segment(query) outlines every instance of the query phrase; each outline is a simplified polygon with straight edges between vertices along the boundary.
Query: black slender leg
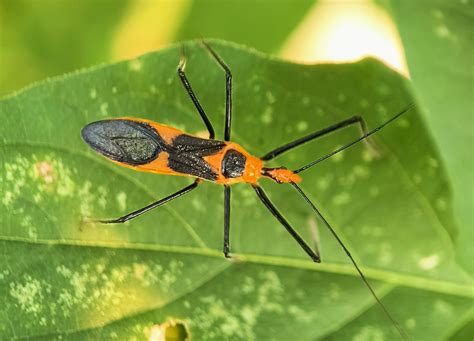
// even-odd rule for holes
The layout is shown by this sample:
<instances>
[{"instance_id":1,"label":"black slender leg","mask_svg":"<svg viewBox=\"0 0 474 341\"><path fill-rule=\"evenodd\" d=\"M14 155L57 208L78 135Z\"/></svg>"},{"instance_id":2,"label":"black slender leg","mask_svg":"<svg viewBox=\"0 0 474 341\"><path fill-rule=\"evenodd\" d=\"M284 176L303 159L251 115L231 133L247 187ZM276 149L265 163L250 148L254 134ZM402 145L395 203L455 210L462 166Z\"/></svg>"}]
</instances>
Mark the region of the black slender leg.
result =
<instances>
[{"instance_id":1,"label":"black slender leg","mask_svg":"<svg viewBox=\"0 0 474 341\"><path fill-rule=\"evenodd\" d=\"M310 257L313 261L318 263L321 261L318 253L314 252L291 226L288 222L282 215L270 200L266 194L261 187L257 185L252 185L259 198L276 219L280 222L301 247Z\"/></svg>"},{"instance_id":2,"label":"black slender leg","mask_svg":"<svg viewBox=\"0 0 474 341\"><path fill-rule=\"evenodd\" d=\"M226 100L225 125L224 138L225 142L230 140L231 130L232 108L232 76L231 72L229 68L218 54L204 41L201 41L203 45L217 62L225 72L226 76L226 94L225 92Z\"/></svg>"},{"instance_id":3,"label":"black slender leg","mask_svg":"<svg viewBox=\"0 0 474 341\"><path fill-rule=\"evenodd\" d=\"M178 74L185 89L199 113L206 126L209 133L209 139L215 139L215 133L212 124L206 114L195 94L188 80L184 70L186 65L186 58L184 54L184 46L180 61L178 65L177 70Z\"/></svg>"},{"instance_id":4,"label":"black slender leg","mask_svg":"<svg viewBox=\"0 0 474 341\"><path fill-rule=\"evenodd\" d=\"M155 208L175 199L183 195L188 193L197 187L201 180L196 180L194 183L168 196L153 203L135 211L121 217L114 219L102 219L90 220L87 222L96 222L106 224L110 224L123 223L139 216Z\"/></svg>"},{"instance_id":5,"label":"black slender leg","mask_svg":"<svg viewBox=\"0 0 474 341\"><path fill-rule=\"evenodd\" d=\"M277 156L294 148L308 142L330 133L354 124L359 124L362 136L368 132L366 124L364 120L361 116L354 116L347 119L315 132L286 144L271 151L264 155L261 159L265 161L271 160ZM365 139L368 146L376 155L378 154L377 149L374 143L369 139Z\"/></svg>"},{"instance_id":6,"label":"black slender leg","mask_svg":"<svg viewBox=\"0 0 474 341\"><path fill-rule=\"evenodd\" d=\"M231 206L230 208L231 191L231 187L226 185L224 188L224 240L223 251L226 258L231 258L230 253L230 240L229 236L230 232L230 214Z\"/></svg>"},{"instance_id":7,"label":"black slender leg","mask_svg":"<svg viewBox=\"0 0 474 341\"><path fill-rule=\"evenodd\" d=\"M397 329L400 334L404 339L408 340L408 337L397 321L389 312L381 301L376 294L372 287L369 283L362 271L346 247L333 228L322 214L316 206L296 183L291 182L290 184L294 187L304 200L311 208L315 214L319 217L330 232L335 238L344 251L351 261L355 268L359 274L362 280L376 301L382 309L388 318Z\"/></svg>"}]
</instances>

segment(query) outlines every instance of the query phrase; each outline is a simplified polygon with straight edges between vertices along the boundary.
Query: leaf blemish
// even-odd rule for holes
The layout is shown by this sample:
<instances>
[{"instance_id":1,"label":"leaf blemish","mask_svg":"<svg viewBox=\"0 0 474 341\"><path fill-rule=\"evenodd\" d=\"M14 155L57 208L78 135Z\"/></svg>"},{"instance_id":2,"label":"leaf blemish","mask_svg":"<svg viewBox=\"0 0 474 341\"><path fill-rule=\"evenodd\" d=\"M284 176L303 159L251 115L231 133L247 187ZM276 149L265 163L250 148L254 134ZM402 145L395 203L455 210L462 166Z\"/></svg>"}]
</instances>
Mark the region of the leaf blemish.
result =
<instances>
[{"instance_id":1,"label":"leaf blemish","mask_svg":"<svg viewBox=\"0 0 474 341\"><path fill-rule=\"evenodd\" d=\"M354 341L375 340L384 340L384 332L379 328L375 327L371 325L367 325L362 327L358 333L353 336L352 340Z\"/></svg>"},{"instance_id":2,"label":"leaf blemish","mask_svg":"<svg viewBox=\"0 0 474 341\"><path fill-rule=\"evenodd\" d=\"M319 190L323 191L329 188L331 184L333 177L333 175L329 174L328 174L317 179L317 186Z\"/></svg>"},{"instance_id":3,"label":"leaf blemish","mask_svg":"<svg viewBox=\"0 0 474 341\"><path fill-rule=\"evenodd\" d=\"M104 186L101 185L97 187L98 196L97 194L97 202L101 208L105 209L107 203L108 191Z\"/></svg>"},{"instance_id":4,"label":"leaf blemish","mask_svg":"<svg viewBox=\"0 0 474 341\"><path fill-rule=\"evenodd\" d=\"M193 198L191 202L193 207L198 211L203 212L204 212L206 207L204 205L202 201L202 199L196 197L194 198Z\"/></svg>"},{"instance_id":5,"label":"leaf blemish","mask_svg":"<svg viewBox=\"0 0 474 341\"><path fill-rule=\"evenodd\" d=\"M132 267L128 272L145 287L149 287L153 285L158 285L163 291L167 292L171 287L178 279L181 275L184 264L180 261L172 260L167 266L156 264L151 265L144 263L133 263Z\"/></svg>"},{"instance_id":6,"label":"leaf blemish","mask_svg":"<svg viewBox=\"0 0 474 341\"><path fill-rule=\"evenodd\" d=\"M49 184L53 183L54 179L54 174L52 164L47 161L42 161L35 164L35 168L37 172L37 175L47 184Z\"/></svg>"},{"instance_id":7,"label":"leaf blemish","mask_svg":"<svg viewBox=\"0 0 474 341\"><path fill-rule=\"evenodd\" d=\"M275 103L276 101L276 99L272 92L268 91L266 93L266 98L268 103L271 104Z\"/></svg>"},{"instance_id":8,"label":"leaf blemish","mask_svg":"<svg viewBox=\"0 0 474 341\"><path fill-rule=\"evenodd\" d=\"M337 193L333 198L332 201L334 205L345 205L351 202L351 197L349 193L347 192Z\"/></svg>"},{"instance_id":9,"label":"leaf blemish","mask_svg":"<svg viewBox=\"0 0 474 341\"><path fill-rule=\"evenodd\" d=\"M241 288L244 293L247 294L254 292L255 288L255 281L252 277L246 276L244 280L244 282Z\"/></svg>"},{"instance_id":10,"label":"leaf blemish","mask_svg":"<svg viewBox=\"0 0 474 341\"><path fill-rule=\"evenodd\" d=\"M434 254L420 259L418 263L419 267L424 270L431 270L435 268L439 265L440 259L439 255L438 254Z\"/></svg>"},{"instance_id":11,"label":"leaf blemish","mask_svg":"<svg viewBox=\"0 0 474 341\"><path fill-rule=\"evenodd\" d=\"M429 157L428 159L428 163L430 167L434 168L438 168L439 167L439 163L437 159L432 157Z\"/></svg>"},{"instance_id":12,"label":"leaf blemish","mask_svg":"<svg viewBox=\"0 0 474 341\"><path fill-rule=\"evenodd\" d=\"M241 306L235 305L232 300L227 301L211 296L200 297L200 303L196 307L192 315L197 317L189 322L192 329L195 326L207 331L209 335L220 335L222 339L233 339L256 340L255 327L258 322L260 316L265 313L282 314L286 309L282 304L284 294L285 290L276 272L272 271L264 271L258 275L257 279L246 276L241 283L236 283L236 287L242 292L239 297L245 297L248 303Z\"/></svg>"},{"instance_id":13,"label":"leaf blemish","mask_svg":"<svg viewBox=\"0 0 474 341\"><path fill-rule=\"evenodd\" d=\"M355 176L356 177L361 178L365 178L369 177L370 173L369 167L368 169L367 167L360 165L355 165L353 168L353 173Z\"/></svg>"},{"instance_id":14,"label":"leaf blemish","mask_svg":"<svg viewBox=\"0 0 474 341\"><path fill-rule=\"evenodd\" d=\"M268 106L267 106L264 111L261 117L261 122L267 125L269 125L273 120L273 111L272 107Z\"/></svg>"},{"instance_id":15,"label":"leaf blemish","mask_svg":"<svg viewBox=\"0 0 474 341\"><path fill-rule=\"evenodd\" d=\"M343 151L336 154L331 157L332 162L338 163L343 160L344 156L344 151ZM337 145L334 147L334 151L335 150L342 147L342 145Z\"/></svg>"},{"instance_id":16,"label":"leaf blemish","mask_svg":"<svg viewBox=\"0 0 474 341\"><path fill-rule=\"evenodd\" d=\"M383 115L387 115L388 112L386 107L381 104L376 104L375 107L376 111L380 114Z\"/></svg>"},{"instance_id":17,"label":"leaf blemish","mask_svg":"<svg viewBox=\"0 0 474 341\"><path fill-rule=\"evenodd\" d=\"M118 193L116 197L116 200L119 206L119 208L121 211L125 211L127 207L127 202L126 204L127 198L127 194L124 192L122 191Z\"/></svg>"},{"instance_id":18,"label":"leaf blemish","mask_svg":"<svg viewBox=\"0 0 474 341\"><path fill-rule=\"evenodd\" d=\"M138 59L134 59L129 62L129 69L132 71L138 72L139 71L142 69L142 62Z\"/></svg>"},{"instance_id":19,"label":"leaf blemish","mask_svg":"<svg viewBox=\"0 0 474 341\"><path fill-rule=\"evenodd\" d=\"M162 324L156 324L149 328L144 328L145 335L147 335L149 341L168 341L166 340L182 341L191 340L191 335L188 327L185 321L177 320L172 319Z\"/></svg>"},{"instance_id":20,"label":"leaf blemish","mask_svg":"<svg viewBox=\"0 0 474 341\"><path fill-rule=\"evenodd\" d=\"M444 17L444 15L440 9L433 9L432 12L433 17L437 19L443 19Z\"/></svg>"},{"instance_id":21,"label":"leaf blemish","mask_svg":"<svg viewBox=\"0 0 474 341\"><path fill-rule=\"evenodd\" d=\"M330 298L334 300L339 298L341 295L341 290L339 286L335 283L331 283L330 288L328 292Z\"/></svg>"},{"instance_id":22,"label":"leaf blemish","mask_svg":"<svg viewBox=\"0 0 474 341\"><path fill-rule=\"evenodd\" d=\"M388 243L384 242L383 242L379 244L378 253L377 259L379 264L382 266L388 266L391 262L392 264L393 258L392 245Z\"/></svg>"},{"instance_id":23,"label":"leaf blemish","mask_svg":"<svg viewBox=\"0 0 474 341\"><path fill-rule=\"evenodd\" d=\"M35 279L28 275L24 276L25 283L20 283L10 282L10 295L15 298L18 304L23 311L27 313L32 314L36 316L41 312L43 305L43 289L41 284L39 280Z\"/></svg>"},{"instance_id":24,"label":"leaf blemish","mask_svg":"<svg viewBox=\"0 0 474 341\"><path fill-rule=\"evenodd\" d=\"M410 121L405 118L400 118L398 121L398 126L402 128L406 128L410 127Z\"/></svg>"},{"instance_id":25,"label":"leaf blemish","mask_svg":"<svg viewBox=\"0 0 474 341\"><path fill-rule=\"evenodd\" d=\"M453 306L449 303L443 300L439 299L437 299L434 303L434 310L438 313L444 315L452 315L453 313Z\"/></svg>"},{"instance_id":26,"label":"leaf blemish","mask_svg":"<svg viewBox=\"0 0 474 341\"><path fill-rule=\"evenodd\" d=\"M10 206L22 193L25 187L30 187L29 193L36 204L42 201L42 194L56 194L63 197L66 196L72 197L74 190L74 183L71 177L71 171L59 160L55 159L53 154L44 156L40 158L33 154L28 158L21 156L17 156L14 162L10 163L6 162L4 165L5 170L4 185L4 192L1 198L1 203L6 206Z\"/></svg>"},{"instance_id":27,"label":"leaf blemish","mask_svg":"<svg viewBox=\"0 0 474 341\"><path fill-rule=\"evenodd\" d=\"M383 228L382 228L378 226L371 226L365 225L361 227L360 226L359 230L362 235L375 237L379 237L383 236L383 232L384 232Z\"/></svg>"},{"instance_id":28,"label":"leaf blemish","mask_svg":"<svg viewBox=\"0 0 474 341\"><path fill-rule=\"evenodd\" d=\"M5 192L2 198L2 202L4 206L8 206L13 202L14 198L14 196L12 192L10 191L5 191Z\"/></svg>"},{"instance_id":29,"label":"leaf blemish","mask_svg":"<svg viewBox=\"0 0 474 341\"><path fill-rule=\"evenodd\" d=\"M103 102L105 103L101 103L100 107L100 111L103 116L107 116L108 114L108 106L109 106L107 102Z\"/></svg>"},{"instance_id":30,"label":"leaf blemish","mask_svg":"<svg viewBox=\"0 0 474 341\"><path fill-rule=\"evenodd\" d=\"M7 270L2 271L4 272L0 272L0 280L4 280L6 276L10 275L9 274L9 271Z\"/></svg>"},{"instance_id":31,"label":"leaf blemish","mask_svg":"<svg viewBox=\"0 0 474 341\"><path fill-rule=\"evenodd\" d=\"M391 93L389 92L391 91L389 87L389 86L385 85L387 84L381 83L376 89L377 93L381 96L386 96Z\"/></svg>"},{"instance_id":32,"label":"leaf blemish","mask_svg":"<svg viewBox=\"0 0 474 341\"><path fill-rule=\"evenodd\" d=\"M305 121L300 121L296 126L296 127L299 132L303 132L307 130L308 128L308 123Z\"/></svg>"},{"instance_id":33,"label":"leaf blemish","mask_svg":"<svg viewBox=\"0 0 474 341\"><path fill-rule=\"evenodd\" d=\"M414 329L416 325L416 319L412 318L411 318L407 320L406 319L405 325L407 329Z\"/></svg>"},{"instance_id":34,"label":"leaf blemish","mask_svg":"<svg viewBox=\"0 0 474 341\"><path fill-rule=\"evenodd\" d=\"M436 26L435 31L436 36L441 39L448 39L455 40L455 38L453 34L451 32L446 25L442 24Z\"/></svg>"}]
</instances>

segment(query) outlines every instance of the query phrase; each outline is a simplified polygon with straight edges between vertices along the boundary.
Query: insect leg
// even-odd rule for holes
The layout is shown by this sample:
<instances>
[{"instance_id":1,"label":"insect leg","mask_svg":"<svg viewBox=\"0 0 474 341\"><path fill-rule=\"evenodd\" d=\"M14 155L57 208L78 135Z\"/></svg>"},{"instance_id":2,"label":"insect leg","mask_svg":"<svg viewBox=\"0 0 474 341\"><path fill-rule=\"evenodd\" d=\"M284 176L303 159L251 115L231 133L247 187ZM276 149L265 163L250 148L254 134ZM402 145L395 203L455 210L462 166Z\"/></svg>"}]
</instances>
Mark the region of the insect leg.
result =
<instances>
[{"instance_id":1,"label":"insect leg","mask_svg":"<svg viewBox=\"0 0 474 341\"><path fill-rule=\"evenodd\" d=\"M291 184L297 191L301 195L304 200L311 208L316 215L322 220L324 224L335 238L339 244L343 249L348 257L351 261L361 278L364 283L368 289L387 317L397 329L402 338L408 340L406 333L395 319L388 311L376 294L361 270L347 248L326 219L320 212L318 208L314 204L306 195L302 190L297 184L292 182Z\"/></svg>"},{"instance_id":2,"label":"insect leg","mask_svg":"<svg viewBox=\"0 0 474 341\"><path fill-rule=\"evenodd\" d=\"M257 185L252 185L259 198L263 203L266 207L272 214L285 228L301 247L310 257L313 261L318 263L321 261L319 253L312 250L299 235L291 226L288 222L282 215L270 200L266 194L261 187Z\"/></svg>"},{"instance_id":3,"label":"insect leg","mask_svg":"<svg viewBox=\"0 0 474 341\"><path fill-rule=\"evenodd\" d=\"M214 139L215 135L214 129L210 121L201 105L194 92L185 73L186 59L184 52L184 45L183 48L180 61L178 65L177 70L178 74L185 89L199 113L206 126L209 133L209 139Z\"/></svg>"},{"instance_id":4,"label":"insect leg","mask_svg":"<svg viewBox=\"0 0 474 341\"><path fill-rule=\"evenodd\" d=\"M265 161L271 160L277 156L294 148L298 146L313 140L337 130L344 128L353 124L359 124L361 132L364 136L368 132L366 123L364 119L360 116L353 116L349 118L325 128L317 131L288 143L273 150L264 155L261 159ZM377 149L375 145L370 139L366 139L367 144L372 151L378 154Z\"/></svg>"},{"instance_id":5,"label":"insect leg","mask_svg":"<svg viewBox=\"0 0 474 341\"><path fill-rule=\"evenodd\" d=\"M194 183L166 197L135 211L121 217L114 219L99 219L89 220L86 222L96 222L106 224L112 224L123 223L127 221L137 217L155 208L175 199L191 191L197 187L201 180L197 179Z\"/></svg>"},{"instance_id":6,"label":"insect leg","mask_svg":"<svg viewBox=\"0 0 474 341\"><path fill-rule=\"evenodd\" d=\"M225 186L224 189L224 242L223 251L226 258L230 258L230 243L229 239L230 227L230 212L231 208L230 204L231 194L231 187L229 186Z\"/></svg>"},{"instance_id":7,"label":"insect leg","mask_svg":"<svg viewBox=\"0 0 474 341\"><path fill-rule=\"evenodd\" d=\"M225 121L224 141L230 141L231 129L232 107L232 76L231 72L229 68L218 54L204 41L201 41L203 45L217 62L225 72L226 76L226 93L225 91L226 98Z\"/></svg>"}]
</instances>

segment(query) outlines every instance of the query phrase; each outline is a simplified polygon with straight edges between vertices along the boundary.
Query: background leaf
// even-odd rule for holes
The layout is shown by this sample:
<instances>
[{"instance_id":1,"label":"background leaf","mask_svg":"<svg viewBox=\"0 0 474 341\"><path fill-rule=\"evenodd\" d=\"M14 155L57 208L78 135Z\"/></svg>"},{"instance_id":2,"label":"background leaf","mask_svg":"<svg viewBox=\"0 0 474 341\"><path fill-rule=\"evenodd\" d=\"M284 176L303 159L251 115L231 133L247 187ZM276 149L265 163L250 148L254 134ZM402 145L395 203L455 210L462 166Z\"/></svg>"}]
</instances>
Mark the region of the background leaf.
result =
<instances>
[{"instance_id":1,"label":"background leaf","mask_svg":"<svg viewBox=\"0 0 474 341\"><path fill-rule=\"evenodd\" d=\"M128 1L103 0L99 1L85 0L79 2L61 1L4 0L0 2L0 47L1 51L0 56L1 63L0 76L0 96L25 86L29 83L84 67L108 61L111 41L118 23L122 17Z\"/></svg>"},{"instance_id":2,"label":"background leaf","mask_svg":"<svg viewBox=\"0 0 474 341\"><path fill-rule=\"evenodd\" d=\"M170 48L133 60L87 70L38 84L0 102L0 154L2 158L0 173L0 237L3 249L0 289L5 300L0 312L0 331L3 337L55 337L124 338L148 336L151 327L172 318L186 321L195 339L262 339L369 338L394 337L394 332L336 243L316 221L294 192L284 186L262 181L274 201L308 241L315 224L321 236L323 264L313 264L256 199L252 189L244 185L234 185L231 240L235 261L222 258L222 187L207 183L191 194L121 226L91 226L79 231L82 217L115 217L142 206L189 183L189 179L135 172L116 166L93 153L80 139L79 130L89 122L107 117L131 116L149 118L196 134L205 130L175 74L180 49ZM374 138L384 156L376 160L361 144L305 173L302 186L321 208L358 260L386 305L414 339L444 339L460 331L472 316L470 278L453 262L453 238L457 232L453 221L452 202L443 167L418 114L415 109ZM355 114L362 114L372 128L412 102L405 79L375 60L367 59L355 64L304 66L284 63L235 46L211 41L234 72L234 139L257 156L291 139ZM187 47L189 77L218 132L222 132L224 104L224 74L194 42ZM274 164L297 167L358 136L356 128L349 128L278 159Z\"/></svg>"},{"instance_id":3,"label":"background leaf","mask_svg":"<svg viewBox=\"0 0 474 341\"><path fill-rule=\"evenodd\" d=\"M210 37L224 39L251 46L258 47L259 51L276 54L279 50L295 27L304 17L310 8L314 5L315 1L309 0L281 1L261 0L262 1L238 0L217 1L213 0L195 0L175 37L175 41L180 41L205 37Z\"/></svg>"},{"instance_id":4,"label":"background leaf","mask_svg":"<svg viewBox=\"0 0 474 341\"><path fill-rule=\"evenodd\" d=\"M397 1L390 2L390 7L399 28L415 90L422 105L427 108L424 112L427 124L436 141L449 175L453 187L456 219L459 223L460 231L457 241L458 260L468 272L474 275L474 249L471 244L474 239L474 224L472 210L474 184L472 176L474 172L474 162L472 156L472 148L474 144L474 109L472 99L474 80L474 71L471 64L474 59L474 49L472 45L472 23L474 16L474 7L472 1L457 1L437 0L429 2ZM414 17L411 13L418 13Z\"/></svg>"}]
</instances>

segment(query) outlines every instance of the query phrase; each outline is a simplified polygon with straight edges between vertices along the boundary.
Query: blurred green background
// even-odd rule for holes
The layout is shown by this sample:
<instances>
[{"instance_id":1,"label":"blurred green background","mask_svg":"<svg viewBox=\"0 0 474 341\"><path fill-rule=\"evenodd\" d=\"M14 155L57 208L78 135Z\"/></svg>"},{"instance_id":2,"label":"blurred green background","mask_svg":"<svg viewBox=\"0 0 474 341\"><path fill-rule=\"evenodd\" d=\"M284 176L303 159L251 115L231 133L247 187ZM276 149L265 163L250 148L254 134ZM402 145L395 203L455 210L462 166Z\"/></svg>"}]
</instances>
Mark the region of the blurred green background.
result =
<instances>
[{"instance_id":1,"label":"blurred green background","mask_svg":"<svg viewBox=\"0 0 474 341\"><path fill-rule=\"evenodd\" d=\"M29 0L0 0L1 67L0 96L16 90L32 82L85 67L133 56L162 47L174 42L204 37L221 38L254 47L263 52L277 53L289 35L313 4L313 1L306 0L284 1L217 0L177 1L165 0L152 1L148 0L131 1L113 0L84 0L80 1L50 0L43 1Z\"/></svg>"},{"instance_id":2,"label":"blurred green background","mask_svg":"<svg viewBox=\"0 0 474 341\"><path fill-rule=\"evenodd\" d=\"M360 11L369 13L369 6L375 6L387 16L390 22L385 25L393 25L401 44L398 48L412 80L413 95L420 106L426 126L441 156L448 174L453 197L455 215L459 231L456 237L457 261L469 275L474 273L473 182L474 118L473 89L474 70L472 66L474 55L472 44L472 23L474 19L473 1L434 0L429 2L402 0L357 1L261 0L195 0L159 1L143 0L139 1L93 0L72 1L54 0L0 0L0 98L35 82L90 66L132 58L173 43L196 38L219 38L250 46L260 51L280 57L289 56L311 62L318 60L307 47L319 44L312 37L321 28L315 20L308 20L318 5L332 3L341 6L336 13L345 6L360 6ZM363 46L364 38L356 43ZM462 332L469 335L466 327Z\"/></svg>"}]
</instances>

